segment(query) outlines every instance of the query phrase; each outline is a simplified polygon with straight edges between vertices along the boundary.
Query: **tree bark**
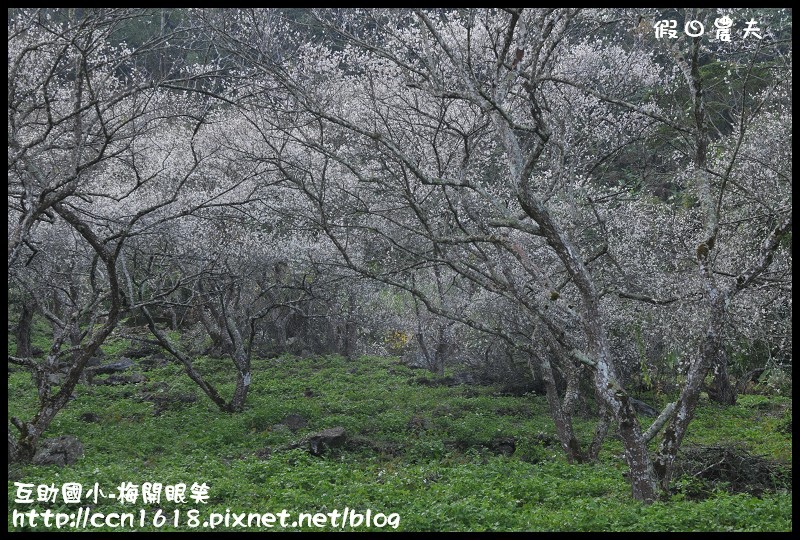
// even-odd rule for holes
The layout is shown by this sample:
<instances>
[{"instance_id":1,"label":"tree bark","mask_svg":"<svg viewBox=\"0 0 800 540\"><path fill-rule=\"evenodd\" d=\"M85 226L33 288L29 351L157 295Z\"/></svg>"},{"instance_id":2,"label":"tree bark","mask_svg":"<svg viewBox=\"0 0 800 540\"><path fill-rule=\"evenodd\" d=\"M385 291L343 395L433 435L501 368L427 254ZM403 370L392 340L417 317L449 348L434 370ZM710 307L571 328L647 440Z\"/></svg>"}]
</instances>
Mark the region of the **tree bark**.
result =
<instances>
[{"instance_id":1,"label":"tree bark","mask_svg":"<svg viewBox=\"0 0 800 540\"><path fill-rule=\"evenodd\" d=\"M448 333L446 324L442 321L437 321L437 342L435 352L436 373L440 376L444 376L446 361L449 355L450 346Z\"/></svg>"},{"instance_id":2,"label":"tree bark","mask_svg":"<svg viewBox=\"0 0 800 540\"><path fill-rule=\"evenodd\" d=\"M695 126L695 147L694 166L697 177L699 198L704 210L705 240L697 248L698 267L705 282L710 313L709 326L707 337L712 342L702 345L705 369L716 368L716 374L709 397L713 400L725 404L734 404L737 396L728 376L728 360L722 341L722 336L728 292L717 285L713 272L713 255L719 229L719 202L724 192L724 184L718 200L712 193L712 184L708 169L708 155L709 139L707 117L705 106L705 91L700 70L700 38L694 38L690 59L690 66L682 68L688 83L693 106L693 114Z\"/></svg>"},{"instance_id":3,"label":"tree bark","mask_svg":"<svg viewBox=\"0 0 800 540\"><path fill-rule=\"evenodd\" d=\"M616 419L620 436L623 442L625 459L630 469L630 477L633 498L650 503L656 499L657 485L655 473L635 410L630 402L627 394L621 386L610 352L597 295L591 276L583 262L542 203L529 195L524 179L519 192L519 200L527 214L538 224L543 235L561 260L579 291L583 302L582 319L588 346L589 358L594 365L595 392L598 399Z\"/></svg>"},{"instance_id":4,"label":"tree bark","mask_svg":"<svg viewBox=\"0 0 800 540\"><path fill-rule=\"evenodd\" d=\"M169 339L157 326L154 319L147 308L141 307L142 311L147 321L148 326L151 332L162 347L180 361L183 366L186 373L211 400L223 411L229 411L229 405L225 400L210 383L206 382L200 373L194 368L192 360L171 343Z\"/></svg>"},{"instance_id":5,"label":"tree bark","mask_svg":"<svg viewBox=\"0 0 800 540\"><path fill-rule=\"evenodd\" d=\"M596 461L602 448L603 443L607 436L610 423L609 414L605 409L602 409L600 413L600 417L595 428L595 432L587 453L587 461Z\"/></svg>"},{"instance_id":6,"label":"tree bark","mask_svg":"<svg viewBox=\"0 0 800 540\"><path fill-rule=\"evenodd\" d=\"M23 302L21 310L20 317L15 329L16 347L16 355L20 357L32 357L32 351L31 339L32 329L32 323L35 310L35 303L29 300Z\"/></svg>"},{"instance_id":7,"label":"tree bark","mask_svg":"<svg viewBox=\"0 0 800 540\"><path fill-rule=\"evenodd\" d=\"M694 413L709 370L719 355L724 353L722 334L722 325L724 314L721 306L714 305L725 302L723 295L716 291L716 296L711 299L712 307L712 312L700 350L689 368L685 385L678 400L675 412L665 431L654 466L663 490L667 490L670 482L676 457Z\"/></svg>"},{"instance_id":8,"label":"tree bark","mask_svg":"<svg viewBox=\"0 0 800 540\"><path fill-rule=\"evenodd\" d=\"M572 423L572 415L570 410L562 405L559 395L551 363L547 358L542 358L539 363L542 371L541 375L545 383L547 401L556 429L557 436L569 463L584 463L588 458L581 448L580 443L575 435Z\"/></svg>"},{"instance_id":9,"label":"tree bark","mask_svg":"<svg viewBox=\"0 0 800 540\"><path fill-rule=\"evenodd\" d=\"M79 217L59 203L52 208L88 242L103 263L108 278L110 307L106 317L106 322L92 337L90 341L74 353L72 365L68 369L64 381L55 394L51 394L51 386L46 376L39 373L39 408L33 419L27 423L13 418L12 422L19 429L20 435L13 447L9 443L9 452L15 454L8 457L13 461L29 461L35 453L39 438L47 429L56 415L66 406L90 359L117 325L121 309L121 291L116 268L117 253L109 248ZM56 363L54 355L59 351L53 349L47 361L48 366Z\"/></svg>"},{"instance_id":10,"label":"tree bark","mask_svg":"<svg viewBox=\"0 0 800 540\"><path fill-rule=\"evenodd\" d=\"M237 378L236 387L229 406L229 412L241 412L244 408L251 380L250 361L250 355L245 344L245 341L235 321L230 313L223 313L224 319L229 336L233 344L234 349L232 355L237 371ZM222 310L226 310L225 305Z\"/></svg>"},{"instance_id":11,"label":"tree bark","mask_svg":"<svg viewBox=\"0 0 800 540\"><path fill-rule=\"evenodd\" d=\"M729 375L727 361L716 365L714 371L714 377L708 390L709 398L714 402L726 405L735 405L737 400L737 390L731 381Z\"/></svg>"},{"instance_id":12,"label":"tree bark","mask_svg":"<svg viewBox=\"0 0 800 540\"><path fill-rule=\"evenodd\" d=\"M251 379L251 374L249 370L245 372L241 371L237 371L237 379L234 394L228 407L228 412L239 412L243 411L245 405Z\"/></svg>"},{"instance_id":13,"label":"tree bark","mask_svg":"<svg viewBox=\"0 0 800 540\"><path fill-rule=\"evenodd\" d=\"M344 337L345 340L343 353L346 358L350 359L354 358L356 354L357 336L357 327L355 314L356 310L355 306L356 302L355 294L351 291L348 296L348 305L346 315Z\"/></svg>"}]
</instances>

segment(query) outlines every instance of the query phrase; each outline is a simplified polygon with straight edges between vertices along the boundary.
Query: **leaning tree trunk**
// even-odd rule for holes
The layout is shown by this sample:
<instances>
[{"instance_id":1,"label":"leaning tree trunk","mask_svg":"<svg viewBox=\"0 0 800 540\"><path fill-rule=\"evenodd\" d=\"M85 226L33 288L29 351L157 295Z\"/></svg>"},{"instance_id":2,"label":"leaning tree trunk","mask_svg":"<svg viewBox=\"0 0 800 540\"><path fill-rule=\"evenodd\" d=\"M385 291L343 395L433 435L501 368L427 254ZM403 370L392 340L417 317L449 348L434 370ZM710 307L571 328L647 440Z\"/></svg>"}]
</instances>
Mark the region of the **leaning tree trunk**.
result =
<instances>
[{"instance_id":1,"label":"leaning tree trunk","mask_svg":"<svg viewBox=\"0 0 800 540\"><path fill-rule=\"evenodd\" d=\"M657 483L655 473L635 410L627 394L620 384L618 375L610 352L597 292L589 272L580 256L563 233L548 211L539 200L529 196L526 181L522 179L520 183L519 200L524 210L539 226L542 234L565 266L581 296L583 307L582 320L588 347L588 356L576 351L581 361L594 368L595 393L598 399L615 418L623 445L625 458L630 470L630 478L633 498L647 502L655 501L657 494Z\"/></svg>"},{"instance_id":2,"label":"leaning tree trunk","mask_svg":"<svg viewBox=\"0 0 800 540\"><path fill-rule=\"evenodd\" d=\"M146 307L141 306L141 310L147 321L151 332L161 346L183 364L186 373L198 386L217 406L222 412L240 412L244 407L251 379L249 357L241 339L241 335L237 329L236 334L240 338L237 342L234 337L235 344L233 356L234 362L237 368L237 382L232 399L228 402L221 396L214 386L205 380L201 373L195 369L191 358L172 343L166 334L158 328L154 318ZM123 268L126 278L130 278L127 270ZM129 280L129 287L133 295L131 284Z\"/></svg>"},{"instance_id":3,"label":"leaning tree trunk","mask_svg":"<svg viewBox=\"0 0 800 540\"><path fill-rule=\"evenodd\" d=\"M711 385L708 389L709 398L714 402L726 405L735 405L737 400L737 389L730 379L729 375L727 362L717 363L714 369L714 376Z\"/></svg>"},{"instance_id":4,"label":"leaning tree trunk","mask_svg":"<svg viewBox=\"0 0 800 540\"><path fill-rule=\"evenodd\" d=\"M184 366L184 370L191 380L195 382L202 391L223 411L228 411L228 403L218 392L215 387L206 381L200 373L196 370L190 357L178 349L169 339L167 335L158 328L154 318L146 307L142 306L141 310L147 321L148 327L153 335L161 346L165 350L177 359Z\"/></svg>"},{"instance_id":5,"label":"leaning tree trunk","mask_svg":"<svg viewBox=\"0 0 800 540\"><path fill-rule=\"evenodd\" d=\"M634 408L625 390L621 387L617 373L611 362L607 343L602 333L590 329L590 357L595 363L595 389L597 397L614 416L617 422L618 431L623 443L624 455L630 470L630 477L633 497L637 500L648 502L655 501L657 494L657 485L655 472L647 448L647 442L644 437ZM592 317L594 310L590 308L586 323L588 327L601 329L600 317Z\"/></svg>"},{"instance_id":6,"label":"leaning tree trunk","mask_svg":"<svg viewBox=\"0 0 800 540\"><path fill-rule=\"evenodd\" d=\"M218 356L224 353L227 345L223 337L222 331L218 323L219 317L212 305L208 307L212 314L210 317L205 311L205 306L201 305L199 308L200 320L212 342L206 353L212 356Z\"/></svg>"},{"instance_id":7,"label":"leaning tree trunk","mask_svg":"<svg viewBox=\"0 0 800 540\"><path fill-rule=\"evenodd\" d=\"M711 367L715 364L719 365L719 356L724 354L722 327L724 320L724 313L723 309L726 298L722 291L712 288L710 292L711 297L712 310L701 349L690 366L685 385L678 400L675 413L664 431L663 437L655 463L655 469L662 487L666 491L669 486L677 454L693 416L701 393L704 387L704 381Z\"/></svg>"},{"instance_id":8,"label":"leaning tree trunk","mask_svg":"<svg viewBox=\"0 0 800 540\"><path fill-rule=\"evenodd\" d=\"M241 412L244 408L245 405L251 378L251 374L249 370L245 371L239 370L237 373L236 387L229 406L229 412Z\"/></svg>"},{"instance_id":9,"label":"leaning tree trunk","mask_svg":"<svg viewBox=\"0 0 800 540\"><path fill-rule=\"evenodd\" d=\"M542 378L545 384L546 396L551 416L554 422L558 439L569 463L582 463L586 461L586 457L574 432L572 420L572 407L562 406L551 362L544 356L539 362ZM576 387L577 381L568 381L568 394L564 402L569 401L570 389ZM567 376L575 376L573 372Z\"/></svg>"},{"instance_id":10,"label":"leaning tree trunk","mask_svg":"<svg viewBox=\"0 0 800 540\"><path fill-rule=\"evenodd\" d=\"M595 432L587 452L587 460L593 462L597 460L603 444L607 436L610 423L609 412L603 407L600 412L598 421L595 427Z\"/></svg>"}]
</instances>

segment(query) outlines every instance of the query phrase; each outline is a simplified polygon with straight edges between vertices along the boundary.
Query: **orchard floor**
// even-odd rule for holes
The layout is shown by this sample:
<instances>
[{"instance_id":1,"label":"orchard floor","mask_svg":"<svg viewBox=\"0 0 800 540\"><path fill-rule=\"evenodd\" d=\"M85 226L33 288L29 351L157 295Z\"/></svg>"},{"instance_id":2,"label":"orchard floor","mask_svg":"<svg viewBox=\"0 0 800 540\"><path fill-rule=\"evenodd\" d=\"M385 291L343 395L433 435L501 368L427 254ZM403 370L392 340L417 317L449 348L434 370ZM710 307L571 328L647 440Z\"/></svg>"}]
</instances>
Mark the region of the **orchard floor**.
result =
<instances>
[{"instance_id":1,"label":"orchard floor","mask_svg":"<svg viewBox=\"0 0 800 540\"><path fill-rule=\"evenodd\" d=\"M82 441L86 453L73 466L15 466L9 468L9 530L46 530L41 513L48 509L63 516L62 530L209 530L279 530L282 510L286 527L303 530L342 529L341 516L332 524L332 516L348 511L345 530L454 531L792 531L791 462L791 397L743 395L736 406L726 408L703 401L684 447L688 449L731 448L769 464L776 473L767 489L737 492L735 482L705 480L704 474L688 474L674 481L673 493L648 506L632 501L618 441L610 434L597 464L569 465L558 449L543 396L508 396L491 386L425 384L425 371L409 369L392 358L365 357L354 361L335 357L297 358L256 359L246 410L238 414L221 413L173 363L143 371L146 380L137 384L79 386L71 404L57 417L46 436L75 435ZM9 372L9 415L27 418L34 412L35 392L27 372ZM348 441L317 456L311 454L305 441L310 434L332 427L344 427ZM228 395L232 392L231 362L200 357L196 365ZM61 488L66 483L79 483L83 490L80 503L64 503ZM161 501L143 500L144 483L162 483ZM186 503L167 499L167 487L186 484ZM592 421L578 417L576 427L583 441L591 438ZM39 485L58 489L54 501L37 501ZM31 487L30 503L14 502L20 495L17 482ZM20 516L33 510L40 513L34 528ZM653 405L662 405L669 396L650 396ZM119 502L120 486L129 498L128 502ZM133 514L130 520L114 518L114 514ZM105 495L94 502L95 486Z\"/></svg>"}]
</instances>

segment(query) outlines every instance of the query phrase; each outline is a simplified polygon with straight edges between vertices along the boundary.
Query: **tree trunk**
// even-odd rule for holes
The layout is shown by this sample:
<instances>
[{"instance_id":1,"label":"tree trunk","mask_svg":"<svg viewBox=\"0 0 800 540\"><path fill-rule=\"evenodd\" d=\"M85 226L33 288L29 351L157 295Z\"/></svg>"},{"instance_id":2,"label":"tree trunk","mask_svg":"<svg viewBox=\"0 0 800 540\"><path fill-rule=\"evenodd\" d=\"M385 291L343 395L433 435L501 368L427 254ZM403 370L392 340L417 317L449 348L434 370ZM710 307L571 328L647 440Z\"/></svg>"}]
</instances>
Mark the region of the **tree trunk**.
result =
<instances>
[{"instance_id":1,"label":"tree trunk","mask_svg":"<svg viewBox=\"0 0 800 540\"><path fill-rule=\"evenodd\" d=\"M99 239L89 227L67 208L59 203L52 206L56 212L80 234L92 247L104 264L108 279L110 306L105 323L98 332L94 333L90 342L80 348L73 356L73 362L66 374L65 379L55 394L51 393L52 386L47 379L46 373L34 373L42 379L39 383L39 410L30 422L24 422L12 417L11 421L21 433L14 446L9 443L9 452L13 452L12 461L29 461L34 455L39 438L47 429L56 415L67 405L91 357L95 355L100 346L117 326L121 307L121 297L116 265L117 261L115 252ZM48 366L55 365L57 349L54 349L47 361Z\"/></svg>"},{"instance_id":2,"label":"tree trunk","mask_svg":"<svg viewBox=\"0 0 800 540\"><path fill-rule=\"evenodd\" d=\"M446 361L449 355L450 343L447 328L443 321L439 321L438 325L437 340L436 348L434 353L435 357L436 371L438 376L443 377L445 372L445 367Z\"/></svg>"},{"instance_id":3,"label":"tree trunk","mask_svg":"<svg viewBox=\"0 0 800 540\"><path fill-rule=\"evenodd\" d=\"M539 225L541 232L564 265L580 293L583 304L582 320L589 353L588 363L593 365L596 397L616 419L620 436L623 443L625 458L628 464L633 498L649 503L656 499L657 491L656 477L635 411L625 390L621 387L609 348L597 293L591 276L583 261L542 203L529 195L524 179L518 192L519 201L526 213Z\"/></svg>"},{"instance_id":4,"label":"tree trunk","mask_svg":"<svg viewBox=\"0 0 800 540\"><path fill-rule=\"evenodd\" d=\"M141 309L147 321L148 326L152 334L165 350L171 354L183 364L186 373L211 400L223 411L227 411L230 405L219 394L216 389L211 384L207 383L200 373L194 368L191 358L182 352L170 342L169 338L157 326L154 319L147 308L143 307Z\"/></svg>"},{"instance_id":5,"label":"tree trunk","mask_svg":"<svg viewBox=\"0 0 800 540\"><path fill-rule=\"evenodd\" d=\"M206 353L212 356L217 356L225 353L226 347L226 343L223 337L222 331L217 321L218 319L215 312L212 311L212 315L210 316L206 313L205 306L203 305L199 306L200 319L207 333L211 339L212 343L209 349ZM152 324L155 324L154 319Z\"/></svg>"},{"instance_id":6,"label":"tree trunk","mask_svg":"<svg viewBox=\"0 0 800 540\"><path fill-rule=\"evenodd\" d=\"M118 300L112 300L113 307L107 323L91 342L76 353L74 362L70 367L57 393L51 394L51 384L47 377L47 371L36 373L37 382L39 393L39 408L33 419L29 422L24 422L14 418L10 420L19 429L20 435L14 447L9 444L9 451L15 452L11 460L25 462L29 461L34 455L39 438L47 430L54 418L68 403L76 386L80 379L90 358L96 353L100 346L116 325L118 310ZM55 364L55 359L51 356L47 364Z\"/></svg>"},{"instance_id":7,"label":"tree trunk","mask_svg":"<svg viewBox=\"0 0 800 540\"><path fill-rule=\"evenodd\" d=\"M724 345L722 339L722 327L724 320L724 312L723 307L726 300L718 290L711 289L711 301L712 312L706 331L706 335L701 345L701 349L689 369L686 383L677 403L676 411L664 432L658 455L655 461L655 467L662 489L667 490L672 476L673 466L689 424L693 418L694 414L704 383L705 378L711 366L717 363L719 356L724 354Z\"/></svg>"},{"instance_id":8,"label":"tree trunk","mask_svg":"<svg viewBox=\"0 0 800 540\"><path fill-rule=\"evenodd\" d=\"M709 309L709 329L707 333L707 341L702 348L705 369L715 368L716 374L709 396L712 400L727 404L733 404L736 400L735 388L731 385L728 375L728 362L721 336L725 315L725 305L727 301L727 291L722 290L716 285L713 270L713 254L719 230L719 211L722 194L717 195L712 192L713 185L708 170L708 152L709 142L707 114L705 107L705 94L701 70L700 39L694 38L688 66L683 59L678 60L688 84L692 101L695 127L695 147L694 164L698 194L704 213L704 240L697 248L696 253L699 271L705 282Z\"/></svg>"},{"instance_id":9,"label":"tree trunk","mask_svg":"<svg viewBox=\"0 0 800 540\"><path fill-rule=\"evenodd\" d=\"M552 367L550 361L546 358L542 358L540 362L542 377L545 383L547 401L555 426L558 439L569 463L582 463L586 461L586 456L582 450L579 442L574 433L572 422L572 415L568 408L562 406L558 392Z\"/></svg>"},{"instance_id":10,"label":"tree trunk","mask_svg":"<svg viewBox=\"0 0 800 540\"><path fill-rule=\"evenodd\" d=\"M237 374L237 379L235 391L228 408L228 412L243 412L249 388L251 378L251 374L249 371L245 372L239 371Z\"/></svg>"},{"instance_id":11,"label":"tree trunk","mask_svg":"<svg viewBox=\"0 0 800 540\"><path fill-rule=\"evenodd\" d=\"M228 313L224 313L224 318L228 334L233 344L233 349L232 357L237 370L237 379L235 391L230 403L229 408L230 412L241 412L244 408L245 403L251 381L250 360L250 354L245 345L245 341L240 330L232 316ZM224 305L222 309L226 309Z\"/></svg>"},{"instance_id":12,"label":"tree trunk","mask_svg":"<svg viewBox=\"0 0 800 540\"><path fill-rule=\"evenodd\" d=\"M729 376L727 362L716 364L714 377L710 387L708 390L709 398L714 402L726 405L735 405L737 398L737 389L732 383Z\"/></svg>"},{"instance_id":13,"label":"tree trunk","mask_svg":"<svg viewBox=\"0 0 800 540\"><path fill-rule=\"evenodd\" d=\"M592 462L597 460L604 441L607 435L610 423L608 412L603 408L600 413L600 417L595 428L595 433L589 447L587 454L587 460Z\"/></svg>"},{"instance_id":14,"label":"tree trunk","mask_svg":"<svg viewBox=\"0 0 800 540\"><path fill-rule=\"evenodd\" d=\"M595 382L597 398L614 414L623 444L625 458L629 468L629 478L632 488L632 495L634 499L646 502L652 502L656 499L657 491L656 475L648 451L635 410L631 403L627 394L618 383L615 372L605 357L606 350L601 350L600 354L595 353L593 357L598 358L595 373Z\"/></svg>"},{"instance_id":15,"label":"tree trunk","mask_svg":"<svg viewBox=\"0 0 800 540\"><path fill-rule=\"evenodd\" d=\"M15 330L16 346L16 356L26 358L32 356L32 347L31 343L32 323L33 317L35 310L35 304L30 301L23 302L19 320Z\"/></svg>"},{"instance_id":16,"label":"tree trunk","mask_svg":"<svg viewBox=\"0 0 800 540\"><path fill-rule=\"evenodd\" d=\"M345 324L344 337L344 348L343 352L345 357L349 359L355 358L356 353L357 337L357 327L355 315L355 307L356 301L354 292L350 292L348 298L348 305Z\"/></svg>"}]
</instances>

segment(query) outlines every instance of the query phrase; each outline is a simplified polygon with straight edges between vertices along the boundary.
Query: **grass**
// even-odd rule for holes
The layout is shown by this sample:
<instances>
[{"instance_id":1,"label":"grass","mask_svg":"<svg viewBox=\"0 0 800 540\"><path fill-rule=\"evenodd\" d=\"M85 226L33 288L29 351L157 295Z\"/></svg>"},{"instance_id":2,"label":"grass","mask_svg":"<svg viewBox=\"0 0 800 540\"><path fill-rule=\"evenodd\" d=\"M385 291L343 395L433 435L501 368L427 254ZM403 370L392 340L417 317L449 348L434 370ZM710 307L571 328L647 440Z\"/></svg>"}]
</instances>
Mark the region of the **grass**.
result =
<instances>
[{"instance_id":1,"label":"grass","mask_svg":"<svg viewBox=\"0 0 800 540\"><path fill-rule=\"evenodd\" d=\"M792 495L789 489L756 496L716 491L701 501L678 496L648 506L632 501L618 442L610 438L598 464L568 465L557 448L544 442L554 431L542 396L499 396L494 388L481 386L431 387L413 383L422 373L398 364L394 359L366 357L351 361L337 357L297 358L287 356L253 361L253 380L245 412L233 415L221 413L173 363L146 373L148 380L138 385L78 387L75 400L56 418L46 436L74 434L85 444L85 455L74 466L63 468L26 465L9 471L17 482L59 486L66 482L79 482L86 489L97 484L108 494L123 483L208 484L208 503L142 503L124 505L112 500L99 500L94 512L134 512L138 521L131 530L172 530L171 520L156 528L151 521L158 512L171 518L179 511L179 530L189 530L188 510L200 510L199 529L211 513L310 512L357 511L400 515L397 531L513 531L788 531L792 529ZM734 408L702 404L685 444L744 443L752 452L767 455L791 465L791 433L782 428L792 399L781 397L744 396ZM316 458L297 446L310 433L335 426L342 426L357 443ZM35 395L29 374L18 371L9 374L9 415L28 417L35 409ZM196 365L228 395L233 391L229 361L200 357ZM12 524L12 510L51 509L55 512L75 512L78 505L56 503L15 504L16 485L9 479L9 530L33 530ZM143 394L198 395L194 403L175 403L155 417L153 402L142 400ZM516 452L510 458L494 454L487 448L497 436L516 438ZM300 414L308 425L294 433L281 423L288 414ZM589 438L591 424L579 420L577 430ZM112 356L125 348L113 342L105 351ZM89 412L99 417L89 424L80 418ZM146 526L139 527L139 510L145 510Z\"/></svg>"}]
</instances>

